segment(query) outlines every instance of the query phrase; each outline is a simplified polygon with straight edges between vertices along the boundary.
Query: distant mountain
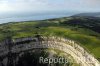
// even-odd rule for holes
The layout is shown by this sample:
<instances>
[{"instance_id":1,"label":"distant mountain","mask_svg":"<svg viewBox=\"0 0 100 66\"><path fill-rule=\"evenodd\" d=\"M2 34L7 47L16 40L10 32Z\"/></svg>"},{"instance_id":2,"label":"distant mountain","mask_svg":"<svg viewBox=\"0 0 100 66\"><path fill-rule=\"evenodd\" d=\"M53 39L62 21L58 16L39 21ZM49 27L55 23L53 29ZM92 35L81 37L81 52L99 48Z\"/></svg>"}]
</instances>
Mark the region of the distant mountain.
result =
<instances>
[{"instance_id":1,"label":"distant mountain","mask_svg":"<svg viewBox=\"0 0 100 66\"><path fill-rule=\"evenodd\" d=\"M83 17L100 17L100 12L97 12L93 13L82 13L74 15L72 16L74 17L78 17L76 16L80 17L78 16Z\"/></svg>"}]
</instances>

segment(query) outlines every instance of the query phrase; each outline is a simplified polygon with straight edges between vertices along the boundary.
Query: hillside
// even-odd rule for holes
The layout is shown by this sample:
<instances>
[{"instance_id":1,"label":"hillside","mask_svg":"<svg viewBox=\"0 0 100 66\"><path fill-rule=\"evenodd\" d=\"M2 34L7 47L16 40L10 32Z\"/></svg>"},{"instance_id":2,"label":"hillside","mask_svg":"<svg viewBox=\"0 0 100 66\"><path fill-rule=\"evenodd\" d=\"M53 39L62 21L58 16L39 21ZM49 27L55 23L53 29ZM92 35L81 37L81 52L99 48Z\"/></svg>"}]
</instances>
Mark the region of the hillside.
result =
<instances>
[{"instance_id":1,"label":"hillside","mask_svg":"<svg viewBox=\"0 0 100 66\"><path fill-rule=\"evenodd\" d=\"M83 17L100 17L100 12L96 12L92 13L80 13L72 16L76 16L75 17L77 16L80 17L78 16Z\"/></svg>"},{"instance_id":2,"label":"hillside","mask_svg":"<svg viewBox=\"0 0 100 66\"><path fill-rule=\"evenodd\" d=\"M90 19L92 18L76 17L63 17L65 18L50 19L38 21L34 21L20 22L12 23L14 22L2 24L0 26L0 39L1 41L5 39L8 36L12 36L13 39L23 37L35 36L37 33L42 35L45 36L57 36L61 37L68 38L77 42L82 46L89 52L92 54L98 59L100 58L100 53L98 53L100 50L100 29L99 31L100 25L100 20L95 18Z\"/></svg>"}]
</instances>

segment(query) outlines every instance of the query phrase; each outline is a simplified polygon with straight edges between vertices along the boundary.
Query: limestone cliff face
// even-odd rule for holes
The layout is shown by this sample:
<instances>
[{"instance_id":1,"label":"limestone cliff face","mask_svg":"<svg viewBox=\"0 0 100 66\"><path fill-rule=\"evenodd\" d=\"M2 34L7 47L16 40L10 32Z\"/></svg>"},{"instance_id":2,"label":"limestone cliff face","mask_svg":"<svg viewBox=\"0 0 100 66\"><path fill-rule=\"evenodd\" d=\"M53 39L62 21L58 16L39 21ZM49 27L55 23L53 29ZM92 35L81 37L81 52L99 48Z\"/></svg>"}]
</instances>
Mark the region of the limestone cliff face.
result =
<instances>
[{"instance_id":1,"label":"limestone cliff face","mask_svg":"<svg viewBox=\"0 0 100 66\"><path fill-rule=\"evenodd\" d=\"M97 60L83 48L74 41L66 38L56 37L52 36L54 37L47 37L35 38L37 37L33 38L32 37L28 38L30 37L26 38L20 38L13 41L9 42L6 41L1 43L0 46L1 50L0 48L0 54L1 58L3 58L1 61L2 63L4 58L5 60L5 58L11 61L12 59L9 58L13 58L12 55L16 57L20 55L21 53L29 51L33 51L35 49L48 49L46 48L51 49L56 49L64 52L71 55L75 61L79 64L81 65L79 66L99 66L100 64L98 61L99 60ZM7 61L6 62L7 64Z\"/></svg>"}]
</instances>

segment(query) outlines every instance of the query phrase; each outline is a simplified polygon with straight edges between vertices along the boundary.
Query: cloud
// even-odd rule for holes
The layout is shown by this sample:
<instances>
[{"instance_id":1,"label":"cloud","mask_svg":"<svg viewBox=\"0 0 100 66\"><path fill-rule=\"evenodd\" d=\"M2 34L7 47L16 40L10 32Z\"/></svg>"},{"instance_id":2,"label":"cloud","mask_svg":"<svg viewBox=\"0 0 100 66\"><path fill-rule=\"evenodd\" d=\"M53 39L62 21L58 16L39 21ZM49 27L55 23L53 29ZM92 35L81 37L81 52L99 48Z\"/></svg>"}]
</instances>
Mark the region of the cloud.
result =
<instances>
[{"instance_id":1,"label":"cloud","mask_svg":"<svg viewBox=\"0 0 100 66\"><path fill-rule=\"evenodd\" d=\"M94 6L95 7L100 6L100 0L83 0L84 3L89 6Z\"/></svg>"},{"instance_id":2,"label":"cloud","mask_svg":"<svg viewBox=\"0 0 100 66\"><path fill-rule=\"evenodd\" d=\"M4 0L6 1L0 1L0 11L4 12L7 11L38 11L45 10L49 7L48 4L43 2L39 0L20 0L10 1Z\"/></svg>"},{"instance_id":3,"label":"cloud","mask_svg":"<svg viewBox=\"0 0 100 66\"><path fill-rule=\"evenodd\" d=\"M100 6L99 3L100 5L100 0L0 0L0 13L5 12L31 12L29 11L33 12L37 12L48 11L66 10L65 11L69 10L69 11L73 10L74 11L93 11L91 10L96 11L96 10L100 11L99 6Z\"/></svg>"}]
</instances>

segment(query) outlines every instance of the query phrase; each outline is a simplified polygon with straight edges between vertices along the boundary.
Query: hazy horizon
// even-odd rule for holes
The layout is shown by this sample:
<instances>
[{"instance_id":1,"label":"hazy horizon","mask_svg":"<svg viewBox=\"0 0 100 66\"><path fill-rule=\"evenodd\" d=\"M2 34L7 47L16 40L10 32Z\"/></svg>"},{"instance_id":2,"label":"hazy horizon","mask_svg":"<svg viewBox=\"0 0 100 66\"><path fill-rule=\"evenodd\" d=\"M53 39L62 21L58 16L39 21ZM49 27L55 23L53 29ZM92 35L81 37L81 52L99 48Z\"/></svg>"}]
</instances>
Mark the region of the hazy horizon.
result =
<instances>
[{"instance_id":1,"label":"hazy horizon","mask_svg":"<svg viewBox=\"0 0 100 66\"><path fill-rule=\"evenodd\" d=\"M34 16L33 20L41 19L40 17L42 16L45 16L45 18L43 19L52 18L69 16L80 13L93 12L100 12L100 0L91 0L93 1L89 0L76 0L78 1L74 0L0 0L0 23L11 22L6 20L7 19L12 18L16 18L18 19L17 21L21 20L19 19L17 18L32 17ZM22 19L22 21L28 20L26 19ZM41 16L39 17L37 18L35 17L39 16ZM55 17L53 16L50 15L55 15ZM32 20L32 19L33 18L29 19ZM12 19L11 21L13 21Z\"/></svg>"},{"instance_id":2,"label":"hazy horizon","mask_svg":"<svg viewBox=\"0 0 100 66\"><path fill-rule=\"evenodd\" d=\"M28 21L41 20L49 19L56 18L64 17L68 17L72 15L74 15L74 13L54 13L56 14L52 13L38 13L34 14L30 13L24 14L25 13L21 14L23 13L19 14L14 14L10 15L10 14L6 16L5 14L4 17L0 18L0 24L10 22L15 22L24 21Z\"/></svg>"}]
</instances>

